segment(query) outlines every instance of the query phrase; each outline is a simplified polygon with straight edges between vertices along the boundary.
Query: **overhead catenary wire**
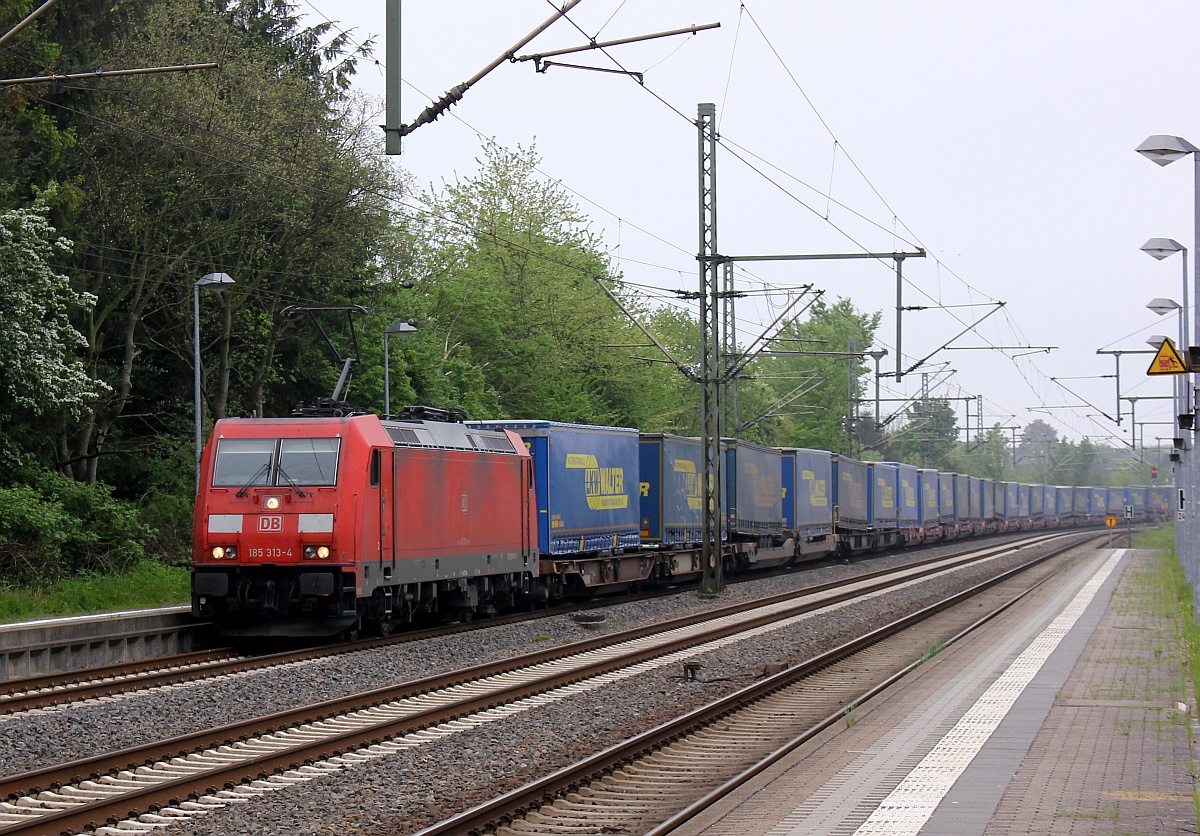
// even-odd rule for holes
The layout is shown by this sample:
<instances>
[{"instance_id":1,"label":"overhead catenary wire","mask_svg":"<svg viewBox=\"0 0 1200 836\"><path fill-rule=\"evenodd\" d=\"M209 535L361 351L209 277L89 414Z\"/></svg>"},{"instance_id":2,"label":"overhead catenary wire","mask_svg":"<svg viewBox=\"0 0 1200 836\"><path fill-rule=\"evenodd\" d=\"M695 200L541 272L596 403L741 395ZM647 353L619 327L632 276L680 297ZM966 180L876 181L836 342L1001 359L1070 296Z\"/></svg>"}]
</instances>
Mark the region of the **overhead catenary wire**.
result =
<instances>
[{"instance_id":1,"label":"overhead catenary wire","mask_svg":"<svg viewBox=\"0 0 1200 836\"><path fill-rule=\"evenodd\" d=\"M427 212L427 210L420 208L413 208L412 204L408 203L406 208L412 209L412 211L420 213L423 212ZM941 263L937 263L938 265L938 271L940 271L941 267ZM433 215L433 213L428 211L428 215ZM670 267L664 267L664 269L670 270ZM681 248L677 248L681 250L679 251L686 252ZM396 198L389 197L389 199L394 199ZM578 192L573 192L578 195ZM848 155L847 156L847 158L851 158ZM940 295L940 293L937 294ZM833 190L828 190L831 191Z\"/></svg>"}]
</instances>

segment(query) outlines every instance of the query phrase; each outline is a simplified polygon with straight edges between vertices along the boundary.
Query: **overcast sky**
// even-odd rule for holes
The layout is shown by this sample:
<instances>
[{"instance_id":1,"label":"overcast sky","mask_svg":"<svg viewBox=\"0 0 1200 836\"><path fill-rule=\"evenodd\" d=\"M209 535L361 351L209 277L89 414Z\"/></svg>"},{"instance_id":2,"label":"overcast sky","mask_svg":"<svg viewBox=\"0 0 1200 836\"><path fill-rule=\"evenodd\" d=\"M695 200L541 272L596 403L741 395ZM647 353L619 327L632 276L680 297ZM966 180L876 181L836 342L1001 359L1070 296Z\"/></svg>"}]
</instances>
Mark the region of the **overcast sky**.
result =
<instances>
[{"instance_id":1,"label":"overcast sky","mask_svg":"<svg viewBox=\"0 0 1200 836\"><path fill-rule=\"evenodd\" d=\"M1058 346L1050 354L952 349L931 358L956 370L937 394L984 396L985 424L1023 425L1040 416L1067 437L1108 437L1111 444L1130 441L1129 418L1119 427L1098 414L1116 415L1116 385L1112 378L1061 380L1078 398L1049 380L1114 374L1114 360L1096 349L1142 349L1152 333L1176 335L1177 320L1144 309L1150 297L1181 295L1182 263L1178 255L1158 263L1138 250L1147 238L1162 236L1192 247L1194 168L1188 158L1161 169L1132 150L1150 134L1178 134L1199 144L1200 3L1175 0L1153 5L1107 0L1010 0L1006 3L754 0L585 0L521 53L578 45L590 38L606 40L719 21L721 29L609 50L625 69L644 73L645 87L622 75L554 67L539 75L530 63L503 64L475 86L448 114L408 136L397 162L425 186L473 173L483 135L511 148L536 143L545 173L573 191L630 283L693 290L697 283L697 102L715 102L724 146L718 152L718 244L725 254L826 253L928 249L930 258L905 261L904 304L931 307L903 315L904 368L932 352L991 307L945 307L1004 301L1007 305L954 346ZM402 120L409 123L434 98L473 75L553 13L549 0L409 0L403 4ZM864 310L884 312L879 344L890 351L883 367L895 369L895 284L890 262L828 261L750 266L738 276L741 290L811 284ZM301 9L338 21L359 40L378 35L377 57L383 62L384 0L301 0ZM1147 379L1148 354L1123 359L1121 395L1170 395L1169 378ZM770 308L746 303L741 339L753 338ZM383 97L383 71L364 64L357 81L365 92ZM1168 421L1170 404L1151 400L1137 405L1137 421ZM900 383L885 378L884 398L911 395L922 383L916 372ZM561 60L612 68L612 60L595 51ZM1145 426L1148 447L1170 427Z\"/></svg>"}]
</instances>

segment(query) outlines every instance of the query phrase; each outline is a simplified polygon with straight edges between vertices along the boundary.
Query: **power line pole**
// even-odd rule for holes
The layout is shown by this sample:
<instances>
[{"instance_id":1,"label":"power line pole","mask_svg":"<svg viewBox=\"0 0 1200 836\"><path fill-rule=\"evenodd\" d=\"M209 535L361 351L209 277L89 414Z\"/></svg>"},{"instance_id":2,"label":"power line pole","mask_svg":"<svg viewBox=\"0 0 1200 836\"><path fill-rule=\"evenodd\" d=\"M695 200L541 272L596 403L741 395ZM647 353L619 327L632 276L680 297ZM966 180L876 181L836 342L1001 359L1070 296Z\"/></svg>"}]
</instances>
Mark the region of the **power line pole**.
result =
<instances>
[{"instance_id":1,"label":"power line pole","mask_svg":"<svg viewBox=\"0 0 1200 836\"><path fill-rule=\"evenodd\" d=\"M718 403L720 364L719 280L721 267L718 254L717 231L716 111L714 103L702 103L698 105L699 207L699 293L701 328L701 416L703 532L701 590L703 594L716 595L724 589L721 539L722 519L720 480L721 461L720 407Z\"/></svg>"}]
</instances>

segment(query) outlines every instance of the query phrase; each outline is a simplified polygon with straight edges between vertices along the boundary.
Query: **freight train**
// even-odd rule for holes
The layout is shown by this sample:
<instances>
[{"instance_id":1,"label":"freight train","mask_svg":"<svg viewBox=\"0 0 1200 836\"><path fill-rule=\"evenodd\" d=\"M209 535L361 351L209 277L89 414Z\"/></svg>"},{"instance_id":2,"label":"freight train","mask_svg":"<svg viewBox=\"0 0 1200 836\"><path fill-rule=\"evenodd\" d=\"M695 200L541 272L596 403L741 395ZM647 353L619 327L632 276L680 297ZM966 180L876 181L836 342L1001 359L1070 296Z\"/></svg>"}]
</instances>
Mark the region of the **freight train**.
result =
<instances>
[{"instance_id":1,"label":"freight train","mask_svg":"<svg viewBox=\"0 0 1200 836\"><path fill-rule=\"evenodd\" d=\"M194 520L192 611L227 636L354 636L363 628L383 635L422 616L464 619L512 608L694 579L701 575L702 468L700 440L658 433L541 421L464 421L458 414L416 407L394 421L367 414L219 420L203 453ZM741 440L725 440L721 455L722 555L729 572L1005 531L1097 524L1109 513L1140 519L1164 517L1169 509L1169 488L1068 487L1004 482L890 462L864 462L818 449L764 447Z\"/></svg>"}]
</instances>

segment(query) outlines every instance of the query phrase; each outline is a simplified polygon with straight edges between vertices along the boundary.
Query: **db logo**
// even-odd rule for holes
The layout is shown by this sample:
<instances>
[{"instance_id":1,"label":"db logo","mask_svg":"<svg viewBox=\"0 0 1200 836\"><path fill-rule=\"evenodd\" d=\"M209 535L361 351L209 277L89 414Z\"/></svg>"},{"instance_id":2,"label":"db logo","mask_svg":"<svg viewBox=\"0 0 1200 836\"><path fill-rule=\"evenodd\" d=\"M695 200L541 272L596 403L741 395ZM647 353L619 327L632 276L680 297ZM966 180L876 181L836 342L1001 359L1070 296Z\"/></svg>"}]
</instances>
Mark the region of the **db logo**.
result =
<instances>
[{"instance_id":1,"label":"db logo","mask_svg":"<svg viewBox=\"0 0 1200 836\"><path fill-rule=\"evenodd\" d=\"M283 520L282 516L260 516L258 520L258 531L263 532L282 532L283 528Z\"/></svg>"}]
</instances>

